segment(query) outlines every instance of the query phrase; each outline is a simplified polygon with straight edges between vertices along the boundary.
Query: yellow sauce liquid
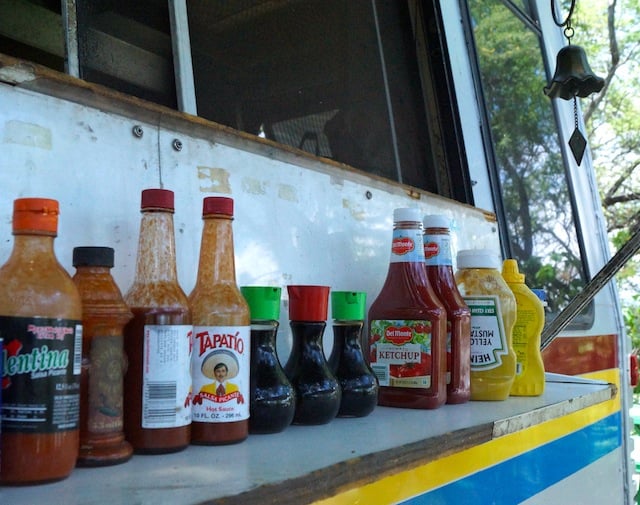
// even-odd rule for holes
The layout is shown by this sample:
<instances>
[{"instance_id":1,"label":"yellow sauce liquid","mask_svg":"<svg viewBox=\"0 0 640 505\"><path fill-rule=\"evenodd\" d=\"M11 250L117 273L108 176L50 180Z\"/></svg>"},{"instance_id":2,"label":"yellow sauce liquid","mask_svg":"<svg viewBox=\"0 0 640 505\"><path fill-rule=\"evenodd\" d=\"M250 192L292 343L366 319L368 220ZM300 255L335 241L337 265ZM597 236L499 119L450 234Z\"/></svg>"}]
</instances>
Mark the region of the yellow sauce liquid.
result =
<instances>
[{"instance_id":1,"label":"yellow sauce liquid","mask_svg":"<svg viewBox=\"0 0 640 505\"><path fill-rule=\"evenodd\" d=\"M456 274L456 280L458 288L471 310L472 342L471 387L471 400L487 401L504 400L509 396L516 372L516 356L512 344L512 332L516 317L516 300L511 290L502 277L498 270L490 268L466 268L459 270ZM506 349L492 352L490 358L497 363L487 364L478 361L478 355L474 356L474 331L477 339L483 330L479 323L481 319L478 315L474 316L474 308L484 303L488 305L494 304L501 319Z\"/></svg>"}]
</instances>

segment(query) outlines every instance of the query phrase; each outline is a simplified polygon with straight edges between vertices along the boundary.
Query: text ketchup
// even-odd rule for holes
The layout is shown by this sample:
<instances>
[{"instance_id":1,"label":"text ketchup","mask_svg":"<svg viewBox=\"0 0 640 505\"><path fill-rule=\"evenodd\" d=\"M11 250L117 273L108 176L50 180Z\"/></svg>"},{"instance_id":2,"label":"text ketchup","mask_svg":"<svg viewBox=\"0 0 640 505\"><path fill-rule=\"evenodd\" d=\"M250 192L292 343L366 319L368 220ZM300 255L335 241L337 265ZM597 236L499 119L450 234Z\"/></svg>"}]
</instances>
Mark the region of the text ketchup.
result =
<instances>
[{"instance_id":1,"label":"text ketchup","mask_svg":"<svg viewBox=\"0 0 640 505\"><path fill-rule=\"evenodd\" d=\"M383 287L371 306L368 314L369 326L370 364L379 381L380 386L378 404L384 406L429 409L437 408L446 402L446 311L428 282L424 260L422 219L419 210L414 208L402 208L394 210L394 225L389 270Z\"/></svg>"}]
</instances>

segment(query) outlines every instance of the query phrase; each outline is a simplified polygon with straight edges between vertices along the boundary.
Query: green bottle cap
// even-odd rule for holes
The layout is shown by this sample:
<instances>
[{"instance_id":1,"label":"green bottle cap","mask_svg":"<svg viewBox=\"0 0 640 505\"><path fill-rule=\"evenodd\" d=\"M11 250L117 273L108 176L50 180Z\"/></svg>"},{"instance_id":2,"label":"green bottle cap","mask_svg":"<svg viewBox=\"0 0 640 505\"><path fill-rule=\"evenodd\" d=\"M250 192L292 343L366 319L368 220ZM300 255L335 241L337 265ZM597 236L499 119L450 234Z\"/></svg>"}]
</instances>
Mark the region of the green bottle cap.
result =
<instances>
[{"instance_id":1,"label":"green bottle cap","mask_svg":"<svg viewBox=\"0 0 640 505\"><path fill-rule=\"evenodd\" d=\"M248 304L250 309L250 316L251 320L278 320L280 313L281 288L272 286L241 286L241 292Z\"/></svg>"},{"instance_id":2,"label":"green bottle cap","mask_svg":"<svg viewBox=\"0 0 640 505\"><path fill-rule=\"evenodd\" d=\"M332 317L335 320L345 320L349 321L364 320L365 314L366 296L366 292L344 291L331 291Z\"/></svg>"},{"instance_id":3,"label":"green bottle cap","mask_svg":"<svg viewBox=\"0 0 640 505\"><path fill-rule=\"evenodd\" d=\"M525 279L525 275L520 273L518 267L516 260L512 259L507 259L503 261L502 275L504 279L507 283L524 283Z\"/></svg>"}]
</instances>

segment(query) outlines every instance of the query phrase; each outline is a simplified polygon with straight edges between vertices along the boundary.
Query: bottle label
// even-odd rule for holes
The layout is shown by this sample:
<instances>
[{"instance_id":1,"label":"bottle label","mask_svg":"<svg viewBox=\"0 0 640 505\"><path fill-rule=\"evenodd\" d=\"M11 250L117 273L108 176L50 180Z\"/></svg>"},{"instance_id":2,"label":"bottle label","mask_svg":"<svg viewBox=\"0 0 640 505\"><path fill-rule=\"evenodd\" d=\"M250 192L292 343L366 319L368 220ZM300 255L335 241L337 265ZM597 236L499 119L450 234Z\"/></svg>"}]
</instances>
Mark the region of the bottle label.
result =
<instances>
[{"instance_id":1,"label":"bottle label","mask_svg":"<svg viewBox=\"0 0 640 505\"><path fill-rule=\"evenodd\" d=\"M417 262L424 263L423 238L421 228L412 229L394 229L393 233L390 263L407 262Z\"/></svg>"},{"instance_id":2,"label":"bottle label","mask_svg":"<svg viewBox=\"0 0 640 505\"><path fill-rule=\"evenodd\" d=\"M517 357L516 370L516 376L522 376L527 371L529 354L528 351L530 339L534 339L536 337L530 328L535 327L537 315L535 311L523 308L521 304L517 311L517 318L513 328L512 337L512 344Z\"/></svg>"},{"instance_id":3,"label":"bottle label","mask_svg":"<svg viewBox=\"0 0 640 505\"><path fill-rule=\"evenodd\" d=\"M464 298L471 312L471 371L479 371L490 370L502 365L502 356L509 353L506 333L504 327L499 298L495 296L465 296Z\"/></svg>"},{"instance_id":4,"label":"bottle label","mask_svg":"<svg viewBox=\"0 0 640 505\"><path fill-rule=\"evenodd\" d=\"M249 419L250 326L195 326L193 330L194 340L194 348L192 360L193 391L194 391L192 414L194 422L213 423L233 422Z\"/></svg>"},{"instance_id":5,"label":"bottle label","mask_svg":"<svg viewBox=\"0 0 640 505\"><path fill-rule=\"evenodd\" d=\"M145 325L143 339L144 345L143 354L142 428L171 428L185 426L191 424L191 400L192 396L191 363L191 354L193 345L191 325Z\"/></svg>"},{"instance_id":6,"label":"bottle label","mask_svg":"<svg viewBox=\"0 0 640 505\"><path fill-rule=\"evenodd\" d=\"M0 316L0 335L4 340L2 355L3 366L2 383L2 432L31 434L52 433L79 429L80 383L82 356L82 327L80 321L63 319Z\"/></svg>"},{"instance_id":7,"label":"bottle label","mask_svg":"<svg viewBox=\"0 0 640 505\"><path fill-rule=\"evenodd\" d=\"M88 377L87 430L92 433L109 433L118 432L123 429L123 380L126 363L126 359L123 350L123 338L121 334L117 336L95 336L91 339L90 360Z\"/></svg>"},{"instance_id":8,"label":"bottle label","mask_svg":"<svg viewBox=\"0 0 640 505\"><path fill-rule=\"evenodd\" d=\"M378 379L380 386L385 386L415 388L429 388L431 384L431 322L427 320L373 320L371 324L370 357L371 367Z\"/></svg>"},{"instance_id":9,"label":"bottle label","mask_svg":"<svg viewBox=\"0 0 640 505\"><path fill-rule=\"evenodd\" d=\"M450 242L450 238L448 235L436 234L434 235L424 234L424 248L425 264L428 266L452 266L452 258Z\"/></svg>"}]
</instances>

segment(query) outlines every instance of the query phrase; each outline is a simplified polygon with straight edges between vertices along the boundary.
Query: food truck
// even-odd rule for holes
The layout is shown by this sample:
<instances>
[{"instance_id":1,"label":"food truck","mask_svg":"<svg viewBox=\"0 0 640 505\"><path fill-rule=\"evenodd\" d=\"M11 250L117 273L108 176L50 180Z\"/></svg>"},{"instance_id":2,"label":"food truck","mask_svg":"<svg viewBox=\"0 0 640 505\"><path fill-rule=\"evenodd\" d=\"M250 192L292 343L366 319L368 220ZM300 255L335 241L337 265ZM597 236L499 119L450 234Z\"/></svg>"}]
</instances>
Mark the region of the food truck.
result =
<instances>
[{"instance_id":1,"label":"food truck","mask_svg":"<svg viewBox=\"0 0 640 505\"><path fill-rule=\"evenodd\" d=\"M235 265L238 285L310 284L366 292L368 305L377 297L388 269L394 208L414 207L450 218L454 250L485 248L517 261L529 287L546 291L548 320L555 318L611 258L588 145L579 163L568 142L575 129L585 131L571 100L551 99L542 91L552 77L557 52L566 42L546 0L257 0L237 1L1 0L0 5L0 234L0 256L4 262L10 253L12 200L31 196L57 199L61 207L55 255L71 275L74 246L106 246L115 249L114 279L124 293L133 281L140 220L140 192L147 187L174 191L178 279L188 294L196 281L204 196L220 195L234 198ZM98 468L76 468L67 479L48 484L0 488L2 505L32 504L47 499L66 504L223 504L552 503L631 504L636 492L630 442L630 345L625 334L615 282L608 282L544 351L547 387L541 396L443 406L432 410L380 407L362 418L337 418L321 426L291 426L276 435L252 435L239 444L190 447L173 455L135 455L126 463ZM283 364L291 350L287 295L284 289L277 350ZM323 338L326 354L332 347L331 314Z\"/></svg>"}]
</instances>

